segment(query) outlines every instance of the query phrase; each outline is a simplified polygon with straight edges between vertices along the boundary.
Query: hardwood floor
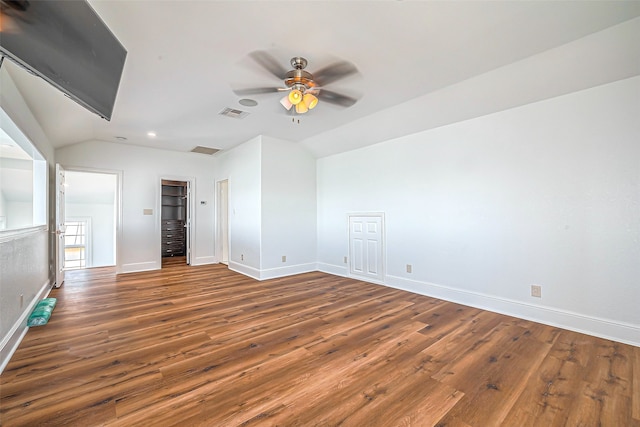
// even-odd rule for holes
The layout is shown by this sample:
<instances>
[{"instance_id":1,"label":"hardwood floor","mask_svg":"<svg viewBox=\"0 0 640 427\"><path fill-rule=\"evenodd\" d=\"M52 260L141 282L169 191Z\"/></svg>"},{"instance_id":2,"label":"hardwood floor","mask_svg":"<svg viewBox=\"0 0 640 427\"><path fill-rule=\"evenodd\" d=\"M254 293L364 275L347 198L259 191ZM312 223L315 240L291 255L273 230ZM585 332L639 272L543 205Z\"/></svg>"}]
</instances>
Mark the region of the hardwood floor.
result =
<instances>
[{"instance_id":1,"label":"hardwood floor","mask_svg":"<svg viewBox=\"0 0 640 427\"><path fill-rule=\"evenodd\" d=\"M640 348L371 284L317 272L259 282L230 271L223 265L188 267L178 261L160 271L117 275L109 268L69 272L64 286L50 293L59 300L49 324L30 330L0 379L0 424L4 426L357 426L608 426L617 427L640 426Z\"/></svg>"}]
</instances>

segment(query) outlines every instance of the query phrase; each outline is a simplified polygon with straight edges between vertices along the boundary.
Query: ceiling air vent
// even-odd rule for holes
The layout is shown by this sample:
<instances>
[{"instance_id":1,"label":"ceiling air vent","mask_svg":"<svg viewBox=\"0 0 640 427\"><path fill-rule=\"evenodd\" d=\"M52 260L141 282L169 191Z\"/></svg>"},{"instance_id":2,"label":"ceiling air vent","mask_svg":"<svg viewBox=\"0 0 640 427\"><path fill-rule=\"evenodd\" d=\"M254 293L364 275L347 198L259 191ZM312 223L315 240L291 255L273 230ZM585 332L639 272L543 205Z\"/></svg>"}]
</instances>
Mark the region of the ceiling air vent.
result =
<instances>
[{"instance_id":1,"label":"ceiling air vent","mask_svg":"<svg viewBox=\"0 0 640 427\"><path fill-rule=\"evenodd\" d=\"M195 148L191 150L191 152L203 154L212 155L221 150L219 150L219 149L201 146L196 146Z\"/></svg>"},{"instance_id":2,"label":"ceiling air vent","mask_svg":"<svg viewBox=\"0 0 640 427\"><path fill-rule=\"evenodd\" d=\"M227 107L228 108L223 109L219 114L225 116L238 119L241 119L247 116L250 113L243 111L239 110Z\"/></svg>"}]
</instances>

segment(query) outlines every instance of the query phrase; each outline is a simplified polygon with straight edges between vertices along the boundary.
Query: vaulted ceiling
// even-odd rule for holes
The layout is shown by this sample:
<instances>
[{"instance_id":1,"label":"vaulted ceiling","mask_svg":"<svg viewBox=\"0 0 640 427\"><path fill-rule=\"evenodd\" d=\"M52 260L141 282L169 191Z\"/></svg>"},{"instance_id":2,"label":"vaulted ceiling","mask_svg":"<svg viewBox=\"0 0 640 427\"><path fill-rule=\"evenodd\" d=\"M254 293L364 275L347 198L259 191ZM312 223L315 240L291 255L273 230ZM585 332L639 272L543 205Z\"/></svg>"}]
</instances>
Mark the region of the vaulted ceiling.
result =
<instances>
[{"instance_id":1,"label":"vaulted ceiling","mask_svg":"<svg viewBox=\"0 0 640 427\"><path fill-rule=\"evenodd\" d=\"M89 0L92 6L128 51L127 59L111 122L107 122L83 108L40 79L9 63L8 70L55 148L95 139L188 152L197 145L227 150L259 134L304 143L317 157L347 150L427 127L431 127L565 93L575 79L571 68L581 60L563 47L640 16L640 1L308 1L117 1ZM294 120L278 102L281 96L275 92L249 96L259 104L252 107L242 106L232 88L259 86L277 86L281 83L249 57L250 52L266 51L288 69L291 56L305 56L310 72L344 59L354 64L360 72L333 83L329 89L359 98L355 105L345 109L323 101L312 111ZM543 62L526 62L547 52L556 52L560 65L569 71L533 85L529 84ZM611 64L605 74L584 85L599 84L640 72L634 58L622 64ZM411 106L417 98L432 104L437 120L415 114ZM467 83L475 95L462 104L453 89ZM218 114L226 107L250 113L240 120ZM492 105L493 93L499 92L510 97L504 106ZM489 75L493 75L491 91L483 93ZM639 43L630 39L625 51ZM154 139L146 135L150 130L156 133Z\"/></svg>"}]
</instances>

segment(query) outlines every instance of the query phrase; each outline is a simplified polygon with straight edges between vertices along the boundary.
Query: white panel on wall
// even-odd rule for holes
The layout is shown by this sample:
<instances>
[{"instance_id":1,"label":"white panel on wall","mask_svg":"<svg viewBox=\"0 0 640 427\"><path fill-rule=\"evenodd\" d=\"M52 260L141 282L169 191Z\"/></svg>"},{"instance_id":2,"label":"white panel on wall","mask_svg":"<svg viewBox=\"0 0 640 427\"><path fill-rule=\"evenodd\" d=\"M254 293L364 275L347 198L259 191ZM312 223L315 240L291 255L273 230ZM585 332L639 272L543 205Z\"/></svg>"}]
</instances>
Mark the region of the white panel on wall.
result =
<instances>
[{"instance_id":1,"label":"white panel on wall","mask_svg":"<svg viewBox=\"0 0 640 427\"><path fill-rule=\"evenodd\" d=\"M350 228L349 239L350 252L349 259L351 259L350 268L351 275L361 277L371 281L380 282L384 280L383 271L383 247L382 224L383 218L381 214L374 215L349 215L348 219Z\"/></svg>"}]
</instances>

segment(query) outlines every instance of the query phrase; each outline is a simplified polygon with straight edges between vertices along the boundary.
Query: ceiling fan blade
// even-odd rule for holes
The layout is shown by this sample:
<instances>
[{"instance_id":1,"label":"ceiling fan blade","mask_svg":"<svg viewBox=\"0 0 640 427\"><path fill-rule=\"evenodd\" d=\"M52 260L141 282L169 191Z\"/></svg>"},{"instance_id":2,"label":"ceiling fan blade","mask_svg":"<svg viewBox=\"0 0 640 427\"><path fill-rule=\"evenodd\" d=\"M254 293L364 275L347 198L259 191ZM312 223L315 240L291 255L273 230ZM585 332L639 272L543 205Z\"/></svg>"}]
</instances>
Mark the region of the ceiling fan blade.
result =
<instances>
[{"instance_id":1,"label":"ceiling fan blade","mask_svg":"<svg viewBox=\"0 0 640 427\"><path fill-rule=\"evenodd\" d=\"M340 61L323 68L313 73L314 79L319 85L323 86L353 74L358 73L358 69L352 63L345 61Z\"/></svg>"},{"instance_id":2,"label":"ceiling fan blade","mask_svg":"<svg viewBox=\"0 0 640 427\"><path fill-rule=\"evenodd\" d=\"M289 90L289 88L271 87L258 87L254 88L238 89L233 89L234 93L241 96L248 95L263 94L268 93L272 93Z\"/></svg>"},{"instance_id":3,"label":"ceiling fan blade","mask_svg":"<svg viewBox=\"0 0 640 427\"><path fill-rule=\"evenodd\" d=\"M321 101L326 102L344 107L349 107L355 104L359 100L353 97L322 89L317 96Z\"/></svg>"},{"instance_id":4,"label":"ceiling fan blade","mask_svg":"<svg viewBox=\"0 0 640 427\"><path fill-rule=\"evenodd\" d=\"M283 67L272 55L264 51L252 51L249 55L252 59L276 77L281 80L283 80L288 70Z\"/></svg>"}]
</instances>

